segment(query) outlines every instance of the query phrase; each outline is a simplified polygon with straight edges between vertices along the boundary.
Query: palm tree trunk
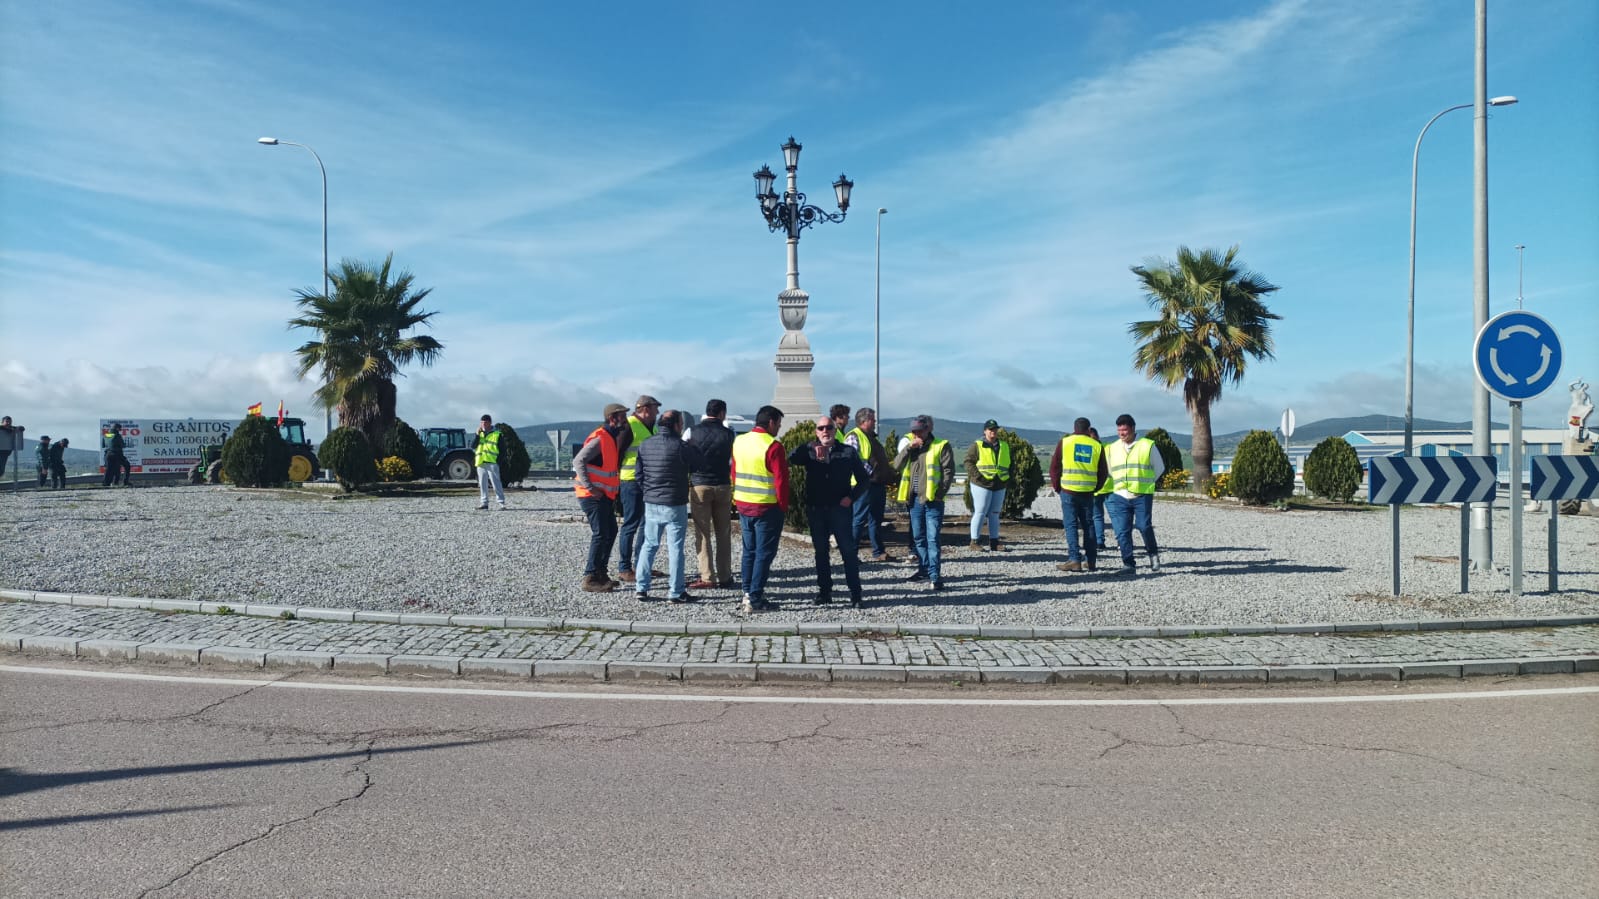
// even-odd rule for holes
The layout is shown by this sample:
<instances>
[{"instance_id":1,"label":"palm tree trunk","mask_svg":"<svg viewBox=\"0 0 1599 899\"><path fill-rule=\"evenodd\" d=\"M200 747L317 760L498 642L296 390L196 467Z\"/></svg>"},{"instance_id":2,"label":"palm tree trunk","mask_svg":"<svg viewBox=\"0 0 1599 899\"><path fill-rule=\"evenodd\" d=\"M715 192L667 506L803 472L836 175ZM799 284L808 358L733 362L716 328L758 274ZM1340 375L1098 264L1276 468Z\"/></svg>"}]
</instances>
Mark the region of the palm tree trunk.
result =
<instances>
[{"instance_id":1,"label":"palm tree trunk","mask_svg":"<svg viewBox=\"0 0 1599 899\"><path fill-rule=\"evenodd\" d=\"M1190 408L1193 430L1191 453L1194 461L1191 479L1195 495L1206 495L1212 478L1213 442L1209 402L1202 401L1196 403Z\"/></svg>"}]
</instances>

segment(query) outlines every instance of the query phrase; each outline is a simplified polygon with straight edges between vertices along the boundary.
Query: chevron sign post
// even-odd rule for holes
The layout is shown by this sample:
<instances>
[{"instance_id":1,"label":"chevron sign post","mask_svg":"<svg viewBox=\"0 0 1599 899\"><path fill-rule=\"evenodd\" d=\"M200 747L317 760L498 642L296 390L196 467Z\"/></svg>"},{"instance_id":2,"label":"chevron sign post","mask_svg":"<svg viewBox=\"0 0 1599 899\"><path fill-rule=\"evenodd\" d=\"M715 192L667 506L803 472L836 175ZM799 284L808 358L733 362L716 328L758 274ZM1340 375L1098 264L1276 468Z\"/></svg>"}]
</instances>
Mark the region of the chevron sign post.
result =
<instances>
[{"instance_id":1,"label":"chevron sign post","mask_svg":"<svg viewBox=\"0 0 1599 899\"><path fill-rule=\"evenodd\" d=\"M1497 460L1491 456L1442 456L1438 457L1386 456L1371 459L1368 481L1368 500L1374 504L1388 504L1394 507L1391 517L1392 559L1392 591L1394 596L1400 595L1400 531L1398 506L1402 504L1431 503L1461 503L1460 593L1469 590L1469 503L1492 502L1497 494Z\"/></svg>"},{"instance_id":2,"label":"chevron sign post","mask_svg":"<svg viewBox=\"0 0 1599 899\"><path fill-rule=\"evenodd\" d=\"M1547 545L1549 591L1558 591L1558 519L1560 502L1566 500L1594 499L1599 496L1599 456L1554 455L1556 456L1532 456L1531 499L1550 502Z\"/></svg>"}]
</instances>

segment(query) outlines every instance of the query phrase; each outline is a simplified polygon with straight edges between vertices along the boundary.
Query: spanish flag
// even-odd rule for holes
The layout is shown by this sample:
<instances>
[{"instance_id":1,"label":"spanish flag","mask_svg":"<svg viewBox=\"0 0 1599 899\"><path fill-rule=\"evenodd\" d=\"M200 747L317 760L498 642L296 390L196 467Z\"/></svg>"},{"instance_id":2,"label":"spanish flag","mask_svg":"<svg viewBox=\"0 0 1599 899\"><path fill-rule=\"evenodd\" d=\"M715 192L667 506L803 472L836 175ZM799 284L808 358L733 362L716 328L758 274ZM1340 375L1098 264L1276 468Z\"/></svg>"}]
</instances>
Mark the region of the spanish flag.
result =
<instances>
[{"instance_id":1,"label":"spanish flag","mask_svg":"<svg viewBox=\"0 0 1599 899\"><path fill-rule=\"evenodd\" d=\"M280 398L277 414L277 426L281 428L283 424L285 416L285 410L284 403Z\"/></svg>"},{"instance_id":2,"label":"spanish flag","mask_svg":"<svg viewBox=\"0 0 1599 899\"><path fill-rule=\"evenodd\" d=\"M262 416L262 403L258 402L247 408L247 416Z\"/></svg>"}]
</instances>

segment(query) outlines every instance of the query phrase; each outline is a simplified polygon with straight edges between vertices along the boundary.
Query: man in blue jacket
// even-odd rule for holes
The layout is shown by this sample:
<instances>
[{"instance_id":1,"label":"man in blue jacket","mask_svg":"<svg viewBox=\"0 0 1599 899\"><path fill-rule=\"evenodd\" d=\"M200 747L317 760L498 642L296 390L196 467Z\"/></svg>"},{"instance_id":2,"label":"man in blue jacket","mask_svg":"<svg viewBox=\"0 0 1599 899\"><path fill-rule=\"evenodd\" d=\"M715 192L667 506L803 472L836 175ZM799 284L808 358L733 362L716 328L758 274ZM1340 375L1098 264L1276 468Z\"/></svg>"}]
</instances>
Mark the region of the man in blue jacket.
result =
<instances>
[{"instance_id":1,"label":"man in blue jacket","mask_svg":"<svg viewBox=\"0 0 1599 899\"><path fill-rule=\"evenodd\" d=\"M827 416L815 420L816 440L793 449L788 458L789 466L802 469L806 476L804 503L813 545L818 590L815 605L831 603L830 539L837 545L842 556L851 605L859 609L863 603L857 545L853 530L853 506L866 493L871 477L855 449L837 440L837 425Z\"/></svg>"}]
</instances>

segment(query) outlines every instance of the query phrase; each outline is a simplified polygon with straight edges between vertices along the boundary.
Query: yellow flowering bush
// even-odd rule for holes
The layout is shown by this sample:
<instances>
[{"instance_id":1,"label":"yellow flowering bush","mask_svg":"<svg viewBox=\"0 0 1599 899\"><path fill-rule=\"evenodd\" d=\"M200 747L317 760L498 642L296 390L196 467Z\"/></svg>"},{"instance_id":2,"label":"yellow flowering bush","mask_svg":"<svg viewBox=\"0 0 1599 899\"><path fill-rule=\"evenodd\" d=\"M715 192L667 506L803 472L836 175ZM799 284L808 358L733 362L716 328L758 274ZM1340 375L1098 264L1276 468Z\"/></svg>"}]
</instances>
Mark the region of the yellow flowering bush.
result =
<instances>
[{"instance_id":1,"label":"yellow flowering bush","mask_svg":"<svg viewBox=\"0 0 1599 899\"><path fill-rule=\"evenodd\" d=\"M1230 473L1223 472L1213 475L1207 490L1209 496L1214 499L1233 496Z\"/></svg>"},{"instance_id":2,"label":"yellow flowering bush","mask_svg":"<svg viewBox=\"0 0 1599 899\"><path fill-rule=\"evenodd\" d=\"M377 461L377 469L380 479L385 482L408 481L413 479L413 473L410 464L404 459L397 456L389 456Z\"/></svg>"}]
</instances>

